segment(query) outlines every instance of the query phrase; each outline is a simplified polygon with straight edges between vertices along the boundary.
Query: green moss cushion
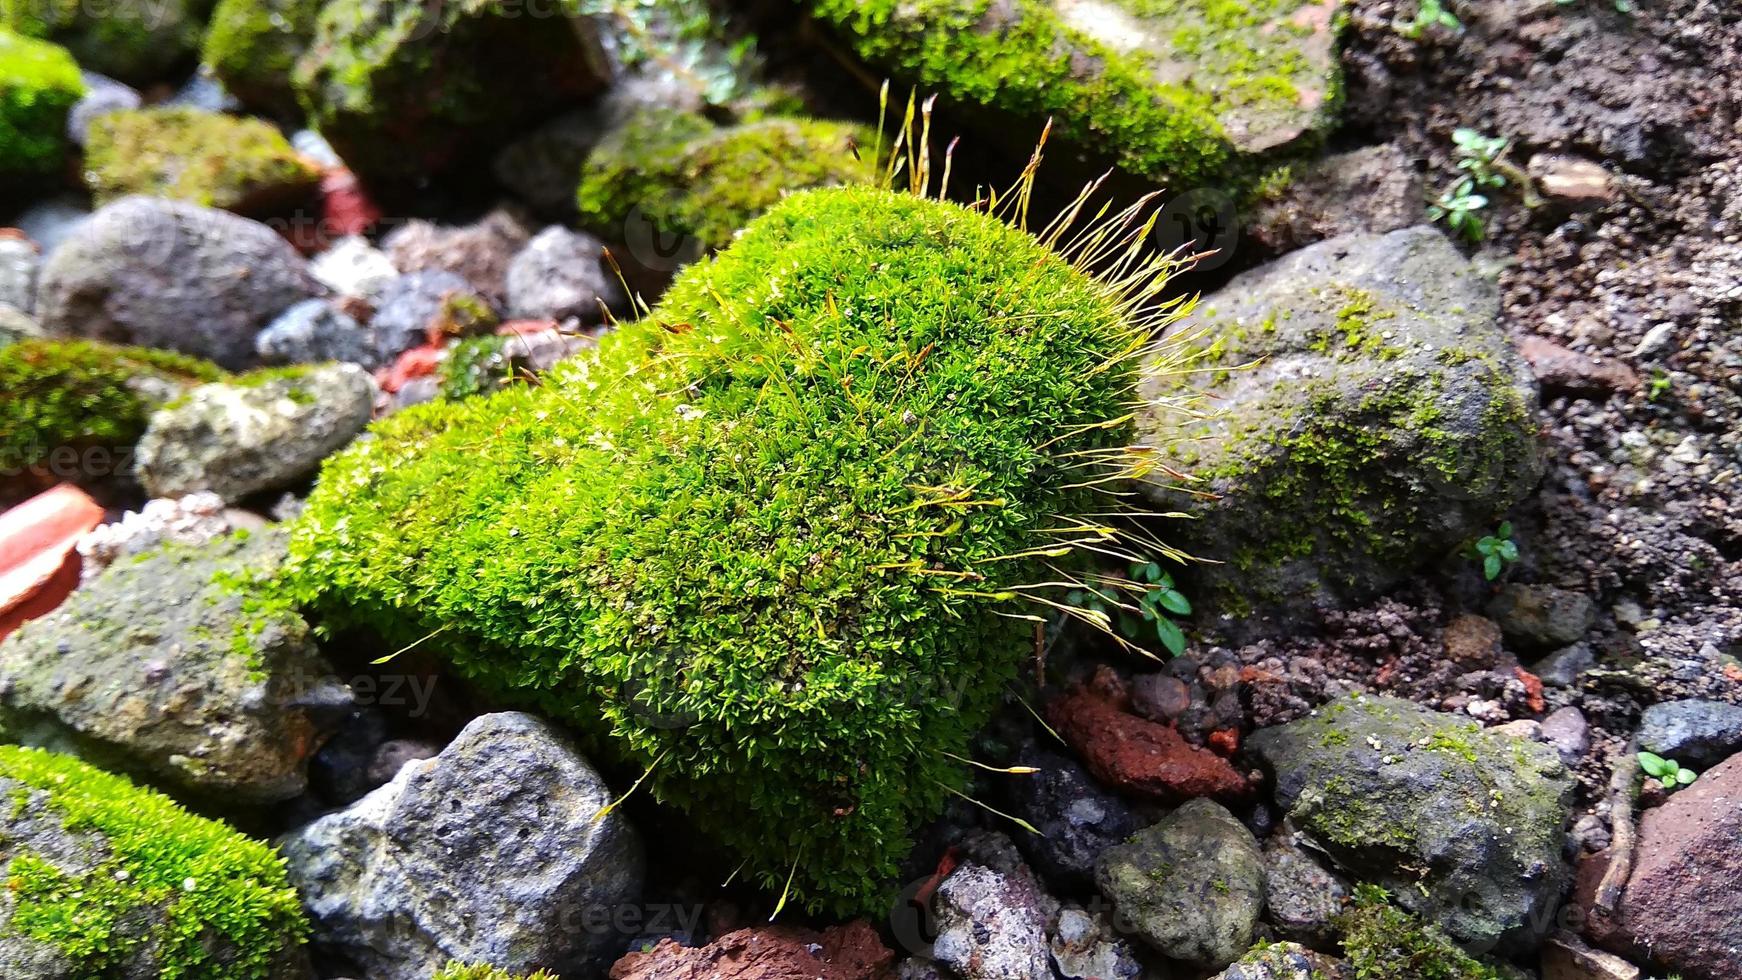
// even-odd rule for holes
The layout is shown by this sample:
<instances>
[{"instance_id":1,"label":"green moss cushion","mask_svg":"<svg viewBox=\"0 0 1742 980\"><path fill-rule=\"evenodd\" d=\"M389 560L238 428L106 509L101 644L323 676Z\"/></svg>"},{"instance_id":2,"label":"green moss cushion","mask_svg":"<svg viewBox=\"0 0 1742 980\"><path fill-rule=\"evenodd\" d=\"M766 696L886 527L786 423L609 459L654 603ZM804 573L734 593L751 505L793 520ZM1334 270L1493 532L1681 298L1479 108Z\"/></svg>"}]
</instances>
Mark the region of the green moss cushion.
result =
<instances>
[{"instance_id":1,"label":"green moss cushion","mask_svg":"<svg viewBox=\"0 0 1742 980\"><path fill-rule=\"evenodd\" d=\"M155 108L108 113L93 120L86 146L85 177L99 205L133 194L165 197L238 212L257 212L293 202L314 189L321 177L319 169L302 158L279 131L267 122L184 108Z\"/></svg>"},{"instance_id":2,"label":"green moss cushion","mask_svg":"<svg viewBox=\"0 0 1742 980\"><path fill-rule=\"evenodd\" d=\"M0 25L28 36L49 39L68 48L82 66L139 87L168 80L165 75L191 61L203 29L201 18L210 0L0 0Z\"/></svg>"},{"instance_id":3,"label":"green moss cushion","mask_svg":"<svg viewBox=\"0 0 1742 980\"><path fill-rule=\"evenodd\" d=\"M465 965L457 962L453 962L438 970L430 980L556 980L554 975L541 971L528 975L515 974L485 965Z\"/></svg>"},{"instance_id":4,"label":"green moss cushion","mask_svg":"<svg viewBox=\"0 0 1742 980\"><path fill-rule=\"evenodd\" d=\"M307 928L296 894L288 885L282 860L269 846L246 838L222 823L190 815L168 798L63 755L8 745L0 747L0 790L7 802L0 814L6 894L0 901L0 956L12 961L5 976L160 977L169 980L254 980L288 976ZM9 972L28 956L37 971L52 962L58 972Z\"/></svg>"},{"instance_id":5,"label":"green moss cushion","mask_svg":"<svg viewBox=\"0 0 1742 980\"><path fill-rule=\"evenodd\" d=\"M612 754L650 769L649 787L743 857L746 873L817 908L868 912L888 896L914 824L937 811L963 777L957 761L1031 649L1040 605L1019 598L1075 567L1069 542L1098 536L1070 516L1109 509L1090 485L1107 475L1089 454L1125 446L1132 351L1144 343L1111 290L999 220L953 205L863 187L797 193L750 226L731 247L685 272L650 317L607 336L596 351L547 375L543 386L410 410L377 425L374 438L330 461L293 537L291 585L332 624L372 624L400 644L421 640L446 652L460 672L594 734Z\"/></svg>"},{"instance_id":6,"label":"green moss cushion","mask_svg":"<svg viewBox=\"0 0 1742 980\"><path fill-rule=\"evenodd\" d=\"M0 27L0 195L12 188L5 186L14 182L33 182L54 176L62 168L66 153L66 121L68 113L85 92L77 64L65 50L50 43L33 40Z\"/></svg>"},{"instance_id":7,"label":"green moss cushion","mask_svg":"<svg viewBox=\"0 0 1742 980\"><path fill-rule=\"evenodd\" d=\"M226 88L245 104L289 119L299 111L290 78L297 59L311 41L322 0L218 0L202 45L202 59L224 83Z\"/></svg>"}]
</instances>

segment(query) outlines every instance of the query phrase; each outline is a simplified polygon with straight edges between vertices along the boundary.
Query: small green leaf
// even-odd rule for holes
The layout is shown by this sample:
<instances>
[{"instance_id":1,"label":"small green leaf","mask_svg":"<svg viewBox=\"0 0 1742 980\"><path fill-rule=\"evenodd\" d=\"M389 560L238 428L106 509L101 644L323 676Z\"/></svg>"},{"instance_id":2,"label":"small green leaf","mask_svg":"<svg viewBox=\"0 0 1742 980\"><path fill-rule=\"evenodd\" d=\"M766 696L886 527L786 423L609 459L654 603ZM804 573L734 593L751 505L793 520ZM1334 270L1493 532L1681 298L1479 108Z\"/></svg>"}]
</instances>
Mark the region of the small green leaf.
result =
<instances>
[{"instance_id":1,"label":"small green leaf","mask_svg":"<svg viewBox=\"0 0 1742 980\"><path fill-rule=\"evenodd\" d=\"M1671 763L1667 760L1653 753L1640 751L1637 757L1643 771L1652 776L1661 777L1672 771L1670 767Z\"/></svg>"},{"instance_id":2,"label":"small green leaf","mask_svg":"<svg viewBox=\"0 0 1742 980\"><path fill-rule=\"evenodd\" d=\"M1498 555L1490 554L1485 557L1483 565L1485 578L1490 581L1496 579L1501 572L1503 563Z\"/></svg>"},{"instance_id":3,"label":"small green leaf","mask_svg":"<svg viewBox=\"0 0 1742 980\"><path fill-rule=\"evenodd\" d=\"M1694 782L1697 778L1697 773L1691 770L1684 768L1678 768L1675 777L1677 782L1682 785L1688 785Z\"/></svg>"},{"instance_id":4,"label":"small green leaf","mask_svg":"<svg viewBox=\"0 0 1742 980\"><path fill-rule=\"evenodd\" d=\"M1513 541L1507 540L1499 543L1498 549L1498 553L1502 559L1509 562L1518 560L1519 552L1517 546Z\"/></svg>"},{"instance_id":5,"label":"small green leaf","mask_svg":"<svg viewBox=\"0 0 1742 980\"><path fill-rule=\"evenodd\" d=\"M1496 536L1503 539L1512 537L1513 533L1513 527L1510 521L1500 523Z\"/></svg>"},{"instance_id":6,"label":"small green leaf","mask_svg":"<svg viewBox=\"0 0 1742 980\"><path fill-rule=\"evenodd\" d=\"M1164 617L1159 617L1156 621L1157 633L1161 643L1172 655L1177 656L1183 653L1187 644L1186 636L1179 626Z\"/></svg>"},{"instance_id":7,"label":"small green leaf","mask_svg":"<svg viewBox=\"0 0 1742 980\"><path fill-rule=\"evenodd\" d=\"M1162 593L1159 600L1159 605L1167 611L1176 615L1189 615L1192 610L1190 602L1179 591L1169 590Z\"/></svg>"}]
</instances>

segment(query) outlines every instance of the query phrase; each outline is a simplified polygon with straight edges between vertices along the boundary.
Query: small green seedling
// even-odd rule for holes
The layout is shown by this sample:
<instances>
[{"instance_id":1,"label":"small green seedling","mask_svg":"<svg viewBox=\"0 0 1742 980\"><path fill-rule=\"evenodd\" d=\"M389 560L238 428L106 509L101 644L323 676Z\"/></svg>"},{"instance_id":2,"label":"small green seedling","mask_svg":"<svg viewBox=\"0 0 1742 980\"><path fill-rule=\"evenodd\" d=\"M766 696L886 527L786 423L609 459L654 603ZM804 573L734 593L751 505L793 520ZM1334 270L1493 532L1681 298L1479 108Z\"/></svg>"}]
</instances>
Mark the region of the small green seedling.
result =
<instances>
[{"instance_id":1,"label":"small green seedling","mask_svg":"<svg viewBox=\"0 0 1742 980\"><path fill-rule=\"evenodd\" d=\"M1485 579L1492 582L1500 575L1504 568L1517 560L1519 556L1519 549L1512 539L1513 529L1510 522L1503 522L1493 534L1482 537L1474 545L1475 556L1481 559Z\"/></svg>"},{"instance_id":2,"label":"small green seedling","mask_svg":"<svg viewBox=\"0 0 1742 980\"><path fill-rule=\"evenodd\" d=\"M1429 221L1444 221L1449 229L1473 243L1482 242L1486 233L1485 219L1478 213L1489 204L1489 198L1476 192L1474 178L1465 177L1442 193L1439 199L1429 206Z\"/></svg>"},{"instance_id":3,"label":"small green seedling","mask_svg":"<svg viewBox=\"0 0 1742 980\"><path fill-rule=\"evenodd\" d=\"M1066 597L1070 604L1105 617L1109 623L1116 625L1122 635L1133 640L1147 640L1152 630L1155 637L1171 655L1177 656L1184 652L1187 642L1185 631L1169 616L1186 616L1193 611L1190 602L1176 587L1170 575L1154 562L1131 564L1130 579L1145 591L1136 601L1137 614L1115 605L1104 593L1092 590L1072 590Z\"/></svg>"},{"instance_id":4,"label":"small green seedling","mask_svg":"<svg viewBox=\"0 0 1742 980\"><path fill-rule=\"evenodd\" d=\"M1401 35L1412 40L1419 40L1430 28L1437 27L1456 33L1462 31L1463 25L1457 16L1451 11L1443 0L1420 0L1415 17L1409 20L1400 19L1394 23L1394 29Z\"/></svg>"},{"instance_id":5,"label":"small green seedling","mask_svg":"<svg viewBox=\"0 0 1742 980\"><path fill-rule=\"evenodd\" d=\"M1504 137L1490 137L1474 129L1461 127L1454 130L1453 139L1458 160L1457 167L1469 175L1477 187L1504 187L1507 183L1502 159L1512 142Z\"/></svg>"},{"instance_id":6,"label":"small green seedling","mask_svg":"<svg viewBox=\"0 0 1742 980\"><path fill-rule=\"evenodd\" d=\"M1673 386L1673 380L1667 373L1660 371L1655 372L1649 383L1646 397L1648 402L1654 403L1670 391Z\"/></svg>"},{"instance_id":7,"label":"small green seedling","mask_svg":"<svg viewBox=\"0 0 1742 980\"><path fill-rule=\"evenodd\" d=\"M1664 788L1672 790L1691 784L1697 779L1697 773L1681 766L1675 760L1665 758L1649 752L1641 751L1637 756L1642 770L1648 775L1658 780Z\"/></svg>"}]
</instances>

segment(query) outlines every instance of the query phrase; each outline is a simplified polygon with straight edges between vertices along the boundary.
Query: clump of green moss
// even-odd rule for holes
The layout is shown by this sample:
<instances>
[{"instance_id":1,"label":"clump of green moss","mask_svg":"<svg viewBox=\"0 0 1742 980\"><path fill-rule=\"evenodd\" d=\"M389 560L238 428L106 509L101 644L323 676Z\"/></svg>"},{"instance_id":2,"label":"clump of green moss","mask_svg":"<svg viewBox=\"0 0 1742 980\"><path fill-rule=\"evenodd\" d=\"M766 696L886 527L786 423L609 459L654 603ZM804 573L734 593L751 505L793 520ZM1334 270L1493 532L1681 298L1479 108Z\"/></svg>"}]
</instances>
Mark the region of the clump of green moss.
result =
<instances>
[{"instance_id":1,"label":"clump of green moss","mask_svg":"<svg viewBox=\"0 0 1742 980\"><path fill-rule=\"evenodd\" d=\"M497 334L464 339L451 348L439 371L442 398L457 400L495 393L513 383L518 372L507 351L511 338Z\"/></svg>"},{"instance_id":2,"label":"clump of green moss","mask_svg":"<svg viewBox=\"0 0 1742 980\"><path fill-rule=\"evenodd\" d=\"M161 81L166 72L190 60L198 45L202 27L200 19L206 0L118 0L97 4L74 0L0 0L0 25L28 36L49 39L68 48L81 66L138 86Z\"/></svg>"},{"instance_id":3,"label":"clump of green moss","mask_svg":"<svg viewBox=\"0 0 1742 980\"><path fill-rule=\"evenodd\" d=\"M78 66L65 49L0 28L0 183L9 184L33 182L56 175L66 159L66 116L85 91Z\"/></svg>"},{"instance_id":4,"label":"clump of green moss","mask_svg":"<svg viewBox=\"0 0 1742 980\"><path fill-rule=\"evenodd\" d=\"M93 121L86 144L86 180L99 204L132 194L165 197L238 212L258 211L291 202L313 190L320 180L320 171L297 153L279 130L266 121L175 107L113 112Z\"/></svg>"},{"instance_id":5,"label":"clump of green moss","mask_svg":"<svg viewBox=\"0 0 1742 980\"><path fill-rule=\"evenodd\" d=\"M1095 457L1113 467L1131 436L1127 402L1146 333L1129 321L1117 296L1026 234L976 210L862 186L795 193L749 226L730 247L684 272L656 310L529 385L481 398L419 406L378 423L372 437L330 460L293 534L286 586L331 627L372 626L391 644L422 643L504 698L534 706L590 734L599 748L647 772L646 786L741 856L747 875L814 908L868 913L889 898L913 829L965 782L961 758L1032 647L1033 611L1046 611L1050 584L1084 566L1070 546L1071 516L1103 510Z\"/></svg>"},{"instance_id":6,"label":"clump of green moss","mask_svg":"<svg viewBox=\"0 0 1742 980\"><path fill-rule=\"evenodd\" d=\"M468 966L457 962L451 962L435 973L431 980L557 980L556 976L541 970L529 975L513 974L494 967L479 965Z\"/></svg>"},{"instance_id":7,"label":"clump of green moss","mask_svg":"<svg viewBox=\"0 0 1742 980\"><path fill-rule=\"evenodd\" d=\"M1412 980L1510 980L1504 974L1466 954L1437 927L1423 923L1391 904L1386 890L1370 883L1356 886L1350 909L1340 918L1345 956L1359 980L1395 980L1406 976Z\"/></svg>"},{"instance_id":8,"label":"clump of green moss","mask_svg":"<svg viewBox=\"0 0 1742 980\"><path fill-rule=\"evenodd\" d=\"M0 474L20 472L42 462L64 447L76 450L96 446L111 450L127 450L138 441L152 412L174 399L191 385L222 379L224 372L208 362L168 352L78 340L29 339L0 348Z\"/></svg>"},{"instance_id":9,"label":"clump of green moss","mask_svg":"<svg viewBox=\"0 0 1742 980\"><path fill-rule=\"evenodd\" d=\"M874 169L870 159L874 135L857 125L801 118L770 118L726 128L717 127L699 115L670 111L647 112L610 136L587 159L578 190L578 206L584 224L632 240L635 232L624 228L629 220L645 221L662 240L676 236L692 239L704 250L724 247L741 228L793 191L873 181Z\"/></svg>"},{"instance_id":10,"label":"clump of green moss","mask_svg":"<svg viewBox=\"0 0 1742 980\"><path fill-rule=\"evenodd\" d=\"M296 62L311 41L322 0L218 0L202 45L202 58L233 95L246 104L290 118L299 111L290 78Z\"/></svg>"},{"instance_id":11,"label":"clump of green moss","mask_svg":"<svg viewBox=\"0 0 1742 980\"><path fill-rule=\"evenodd\" d=\"M71 847L89 853L90 859L70 861L66 846L41 854L30 847L33 838L8 835L6 883L15 904L9 921L0 925L0 935L19 935L48 945L74 964L78 976L132 976L143 961L165 980L255 980L275 975L306 937L307 925L281 859L271 847L247 838L221 823L191 815L166 797L63 755L11 745L0 747L0 783L10 801L10 824L55 819L74 841L91 834L99 839Z\"/></svg>"}]
</instances>

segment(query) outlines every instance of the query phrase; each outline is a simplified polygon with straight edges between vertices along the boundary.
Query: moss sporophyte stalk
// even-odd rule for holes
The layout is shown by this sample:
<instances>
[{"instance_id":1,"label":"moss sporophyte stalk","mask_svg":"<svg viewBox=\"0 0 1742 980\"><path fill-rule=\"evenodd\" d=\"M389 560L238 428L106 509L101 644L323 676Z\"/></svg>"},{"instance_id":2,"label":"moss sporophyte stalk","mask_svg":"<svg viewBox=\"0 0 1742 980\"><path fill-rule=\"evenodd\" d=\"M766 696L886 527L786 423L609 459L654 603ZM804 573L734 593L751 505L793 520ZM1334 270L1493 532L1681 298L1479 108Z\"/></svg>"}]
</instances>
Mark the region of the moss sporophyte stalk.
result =
<instances>
[{"instance_id":1,"label":"moss sporophyte stalk","mask_svg":"<svg viewBox=\"0 0 1742 980\"><path fill-rule=\"evenodd\" d=\"M1179 307L1156 299L1174 263L1130 248L1148 229L1141 207L1085 229L1074 221L1087 199L1036 236L1003 220L1027 208L1029 178L1010 195L976 208L863 185L795 193L748 227L727 249L685 271L659 306L533 386L401 412L328 464L294 533L286 585L330 627L371 627L396 649L419 642L498 695L562 720L644 775L643 791L686 810L765 886L819 911L882 912L914 828L963 787L971 737L998 704L1048 614L1107 620L1062 601L1069 585L1125 596L1141 585L1096 571L1095 553L1139 561L1169 553L1143 529L1118 526L1131 504L1104 491L1157 464L1155 450L1130 447L1134 389L1142 362L1178 367L1179 347L1153 340ZM921 153L907 171L923 189L930 167Z\"/></svg>"}]
</instances>

